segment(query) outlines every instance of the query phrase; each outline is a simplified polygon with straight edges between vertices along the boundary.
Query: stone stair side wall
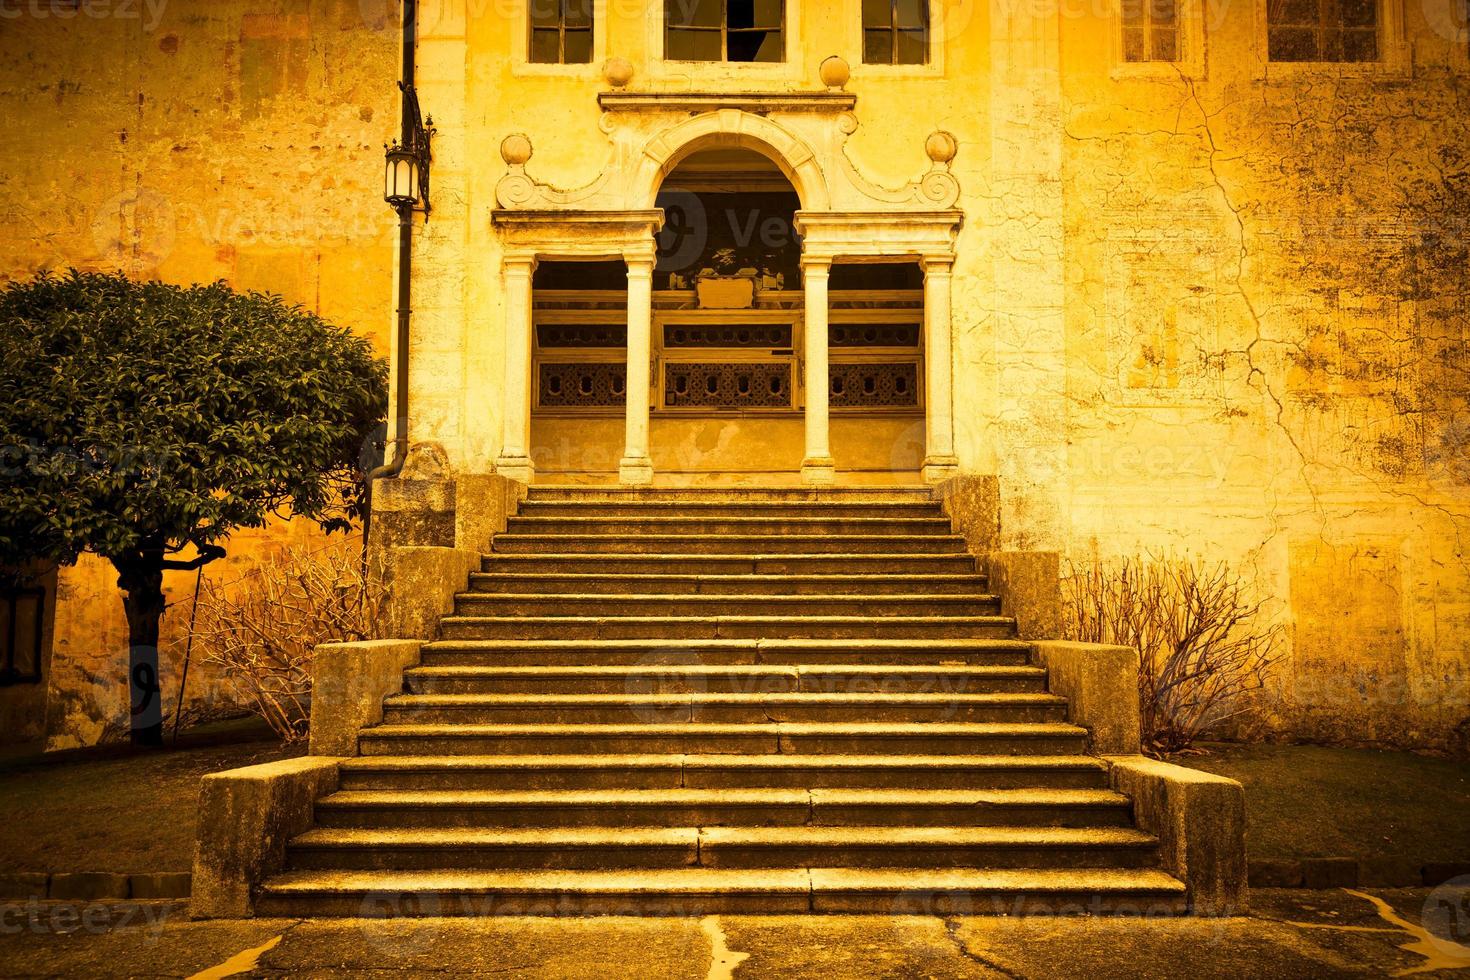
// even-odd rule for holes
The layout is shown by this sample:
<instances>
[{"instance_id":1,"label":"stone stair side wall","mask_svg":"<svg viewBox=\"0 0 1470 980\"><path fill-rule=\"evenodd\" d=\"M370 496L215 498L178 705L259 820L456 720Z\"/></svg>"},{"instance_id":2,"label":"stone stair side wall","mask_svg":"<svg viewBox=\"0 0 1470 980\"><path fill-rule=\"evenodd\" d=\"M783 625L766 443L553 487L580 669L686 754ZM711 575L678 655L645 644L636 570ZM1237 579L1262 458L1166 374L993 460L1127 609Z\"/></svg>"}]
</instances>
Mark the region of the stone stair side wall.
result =
<instances>
[{"instance_id":1,"label":"stone stair side wall","mask_svg":"<svg viewBox=\"0 0 1470 980\"><path fill-rule=\"evenodd\" d=\"M1069 700L1068 720L1088 730L1090 751L1108 759L1111 785L1132 799L1137 826L1161 839L1163 869L1187 884L1191 911L1207 915L1243 915L1249 908L1244 789L1237 781L1144 757L1141 753L1141 721L1137 695L1138 651L1132 648L1062 641L1059 555L1055 552L998 551L1000 502L998 479L963 474L935 487L938 498L972 553L984 558L990 591L1001 596L1001 615L1016 618L1019 638L1032 641L1036 664L1048 670L1048 690Z\"/></svg>"}]
</instances>

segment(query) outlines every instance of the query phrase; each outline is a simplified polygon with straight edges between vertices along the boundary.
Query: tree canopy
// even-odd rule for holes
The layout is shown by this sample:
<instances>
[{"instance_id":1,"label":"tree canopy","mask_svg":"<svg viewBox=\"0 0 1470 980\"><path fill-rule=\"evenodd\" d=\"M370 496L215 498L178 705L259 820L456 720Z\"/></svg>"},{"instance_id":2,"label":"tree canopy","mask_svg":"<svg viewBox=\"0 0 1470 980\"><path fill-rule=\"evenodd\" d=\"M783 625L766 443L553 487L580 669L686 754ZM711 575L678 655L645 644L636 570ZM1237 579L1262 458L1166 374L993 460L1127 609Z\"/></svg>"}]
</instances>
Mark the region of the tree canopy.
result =
<instances>
[{"instance_id":1,"label":"tree canopy","mask_svg":"<svg viewBox=\"0 0 1470 980\"><path fill-rule=\"evenodd\" d=\"M33 558L71 564L82 550L113 558L159 540L168 552L218 541L236 528L262 526L273 513L306 516L333 530L347 526L361 508L363 454L386 409L386 367L365 340L273 295L236 292L224 283L184 286L131 280L121 274L72 272L10 285L0 295L0 563L14 566Z\"/></svg>"},{"instance_id":2,"label":"tree canopy","mask_svg":"<svg viewBox=\"0 0 1470 980\"><path fill-rule=\"evenodd\" d=\"M184 287L74 270L62 277L44 274L0 291L0 568L15 576L38 563L72 564L83 551L104 556L117 568L129 630L132 737L145 745L162 743L162 710L157 643L164 606L162 575L168 568L197 567L222 554L217 543L237 528L263 526L273 515L310 517L329 530L348 528L365 504L364 471L378 456L373 440L386 407L386 366L366 340L274 295L236 292L224 283ZM187 563L167 557L192 547L197 555Z\"/></svg>"}]
</instances>

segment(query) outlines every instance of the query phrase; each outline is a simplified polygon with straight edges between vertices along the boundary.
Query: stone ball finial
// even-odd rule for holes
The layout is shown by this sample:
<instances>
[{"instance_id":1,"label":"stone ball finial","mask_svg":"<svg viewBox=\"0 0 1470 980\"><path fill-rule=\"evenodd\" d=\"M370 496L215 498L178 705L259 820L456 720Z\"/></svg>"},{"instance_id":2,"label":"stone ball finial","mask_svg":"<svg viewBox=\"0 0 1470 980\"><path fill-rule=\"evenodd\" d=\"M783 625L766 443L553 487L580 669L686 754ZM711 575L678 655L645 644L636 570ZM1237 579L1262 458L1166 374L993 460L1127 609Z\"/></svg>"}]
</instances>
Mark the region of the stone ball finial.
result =
<instances>
[{"instance_id":1,"label":"stone ball finial","mask_svg":"<svg viewBox=\"0 0 1470 980\"><path fill-rule=\"evenodd\" d=\"M956 138L952 134L941 130L930 134L925 141L925 152L932 161L937 164L949 164L957 154L958 146Z\"/></svg>"},{"instance_id":2,"label":"stone ball finial","mask_svg":"<svg viewBox=\"0 0 1470 980\"><path fill-rule=\"evenodd\" d=\"M845 87L851 76L850 65L840 56L833 55L823 60L819 67L819 77L824 85L833 90L839 90Z\"/></svg>"},{"instance_id":3,"label":"stone ball finial","mask_svg":"<svg viewBox=\"0 0 1470 980\"><path fill-rule=\"evenodd\" d=\"M533 151L532 144L528 137L522 134L513 134L506 137L501 143L500 150L503 159L509 166L522 166L531 158Z\"/></svg>"},{"instance_id":4,"label":"stone ball finial","mask_svg":"<svg viewBox=\"0 0 1470 980\"><path fill-rule=\"evenodd\" d=\"M608 58L603 67L603 75L608 84L617 89L621 89L627 86L634 76L634 67L627 59L620 57Z\"/></svg>"}]
</instances>

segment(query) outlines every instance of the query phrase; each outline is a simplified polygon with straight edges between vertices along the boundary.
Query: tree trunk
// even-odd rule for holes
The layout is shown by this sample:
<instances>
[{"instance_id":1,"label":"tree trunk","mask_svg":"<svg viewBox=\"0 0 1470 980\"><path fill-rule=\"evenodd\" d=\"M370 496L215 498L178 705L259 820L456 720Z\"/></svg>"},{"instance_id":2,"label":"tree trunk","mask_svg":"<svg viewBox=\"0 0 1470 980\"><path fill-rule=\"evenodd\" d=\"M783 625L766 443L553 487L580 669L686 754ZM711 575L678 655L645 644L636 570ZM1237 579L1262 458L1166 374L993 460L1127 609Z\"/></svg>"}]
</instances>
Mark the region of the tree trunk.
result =
<instances>
[{"instance_id":1,"label":"tree trunk","mask_svg":"<svg viewBox=\"0 0 1470 980\"><path fill-rule=\"evenodd\" d=\"M163 715L159 668L159 644L160 622L166 605L162 589L164 553L162 547L155 549L145 548L126 558L112 558L113 563L119 572L118 586L123 592L123 604L129 630L130 729L132 742L136 745L159 746L163 745Z\"/></svg>"}]
</instances>

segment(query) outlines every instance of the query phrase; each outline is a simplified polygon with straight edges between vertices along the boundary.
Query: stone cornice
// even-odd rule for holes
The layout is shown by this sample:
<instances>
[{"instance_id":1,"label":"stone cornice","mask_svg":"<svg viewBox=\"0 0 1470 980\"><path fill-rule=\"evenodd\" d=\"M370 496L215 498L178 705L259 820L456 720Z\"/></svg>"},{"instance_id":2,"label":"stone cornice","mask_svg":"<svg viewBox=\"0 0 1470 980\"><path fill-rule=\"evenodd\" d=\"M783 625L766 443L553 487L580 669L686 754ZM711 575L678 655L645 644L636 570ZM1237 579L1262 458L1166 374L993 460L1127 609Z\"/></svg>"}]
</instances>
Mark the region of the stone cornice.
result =
<instances>
[{"instance_id":1,"label":"stone cornice","mask_svg":"<svg viewBox=\"0 0 1470 980\"><path fill-rule=\"evenodd\" d=\"M761 115L772 112L802 112L839 113L854 110L857 96L843 91L820 91L814 92L762 93L664 92L602 92L597 98L603 112L658 112L691 113L716 111L722 109L735 109Z\"/></svg>"}]
</instances>

